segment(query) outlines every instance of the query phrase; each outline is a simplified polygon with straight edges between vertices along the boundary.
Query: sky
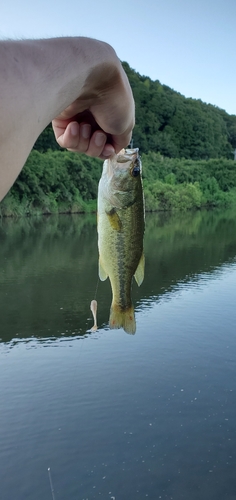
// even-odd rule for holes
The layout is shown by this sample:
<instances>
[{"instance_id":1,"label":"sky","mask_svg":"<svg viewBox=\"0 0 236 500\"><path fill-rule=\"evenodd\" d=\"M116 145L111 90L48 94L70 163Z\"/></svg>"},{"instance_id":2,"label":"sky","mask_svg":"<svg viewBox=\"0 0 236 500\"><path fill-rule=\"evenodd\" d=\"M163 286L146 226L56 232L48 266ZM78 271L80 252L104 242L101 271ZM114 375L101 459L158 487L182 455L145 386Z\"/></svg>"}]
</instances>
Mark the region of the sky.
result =
<instances>
[{"instance_id":1,"label":"sky","mask_svg":"<svg viewBox=\"0 0 236 500\"><path fill-rule=\"evenodd\" d=\"M0 39L13 38L45 38L61 36L86 36L102 40L112 45L121 61L127 61L131 67L141 74L159 81L186 96L198 99L224 109L231 114L236 114L236 0L75 0L11 0L2 2L0 20Z\"/></svg>"}]
</instances>

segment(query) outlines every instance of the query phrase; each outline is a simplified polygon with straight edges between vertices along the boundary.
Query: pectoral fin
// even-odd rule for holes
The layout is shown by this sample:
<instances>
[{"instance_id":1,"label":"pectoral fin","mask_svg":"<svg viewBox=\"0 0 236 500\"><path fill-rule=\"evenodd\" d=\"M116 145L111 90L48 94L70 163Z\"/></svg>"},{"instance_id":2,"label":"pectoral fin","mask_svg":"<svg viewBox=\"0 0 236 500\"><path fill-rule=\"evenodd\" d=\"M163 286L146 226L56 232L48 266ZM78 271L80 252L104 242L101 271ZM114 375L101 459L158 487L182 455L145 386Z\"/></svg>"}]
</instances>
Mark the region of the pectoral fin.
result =
<instances>
[{"instance_id":1,"label":"pectoral fin","mask_svg":"<svg viewBox=\"0 0 236 500\"><path fill-rule=\"evenodd\" d=\"M99 277L101 281L105 281L107 279L108 275L104 269L102 265L100 257L99 258Z\"/></svg>"},{"instance_id":2,"label":"pectoral fin","mask_svg":"<svg viewBox=\"0 0 236 500\"><path fill-rule=\"evenodd\" d=\"M136 281L139 287L142 284L144 277L145 259L144 254L143 252L142 255L140 259L139 263L134 276Z\"/></svg>"},{"instance_id":3,"label":"pectoral fin","mask_svg":"<svg viewBox=\"0 0 236 500\"><path fill-rule=\"evenodd\" d=\"M113 229L120 231L122 227L122 224L119 216L114 208L113 209L109 211L111 212L106 212L110 223Z\"/></svg>"}]
</instances>

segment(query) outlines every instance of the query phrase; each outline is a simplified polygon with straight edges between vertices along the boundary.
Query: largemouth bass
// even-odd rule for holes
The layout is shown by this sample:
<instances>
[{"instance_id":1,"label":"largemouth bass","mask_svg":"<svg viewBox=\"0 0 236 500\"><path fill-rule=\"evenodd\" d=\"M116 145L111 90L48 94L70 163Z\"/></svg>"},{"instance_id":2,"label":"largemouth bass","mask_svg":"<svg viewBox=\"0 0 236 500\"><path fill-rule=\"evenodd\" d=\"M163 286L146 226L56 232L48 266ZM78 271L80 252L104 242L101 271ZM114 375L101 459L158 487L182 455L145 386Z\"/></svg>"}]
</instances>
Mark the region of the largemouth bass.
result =
<instances>
[{"instance_id":1,"label":"largemouth bass","mask_svg":"<svg viewBox=\"0 0 236 500\"><path fill-rule=\"evenodd\" d=\"M98 190L98 238L99 260L99 276L102 281L109 277L113 294L109 322L110 328L123 328L127 333L134 334L136 330L136 325L131 295L131 288L133 275L138 285L142 283L144 276L144 260L143 247L144 225L144 204L141 173L142 169L138 149L126 149L109 159L105 160Z\"/></svg>"}]
</instances>

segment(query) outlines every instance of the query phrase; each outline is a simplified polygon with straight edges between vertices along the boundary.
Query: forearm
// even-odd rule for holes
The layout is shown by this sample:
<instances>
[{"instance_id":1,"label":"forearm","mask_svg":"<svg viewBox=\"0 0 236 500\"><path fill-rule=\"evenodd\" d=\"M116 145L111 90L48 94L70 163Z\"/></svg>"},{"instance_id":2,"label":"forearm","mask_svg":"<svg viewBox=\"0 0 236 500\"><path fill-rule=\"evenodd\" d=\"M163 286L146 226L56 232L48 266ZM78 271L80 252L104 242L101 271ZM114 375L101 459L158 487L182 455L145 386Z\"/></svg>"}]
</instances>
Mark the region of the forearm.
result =
<instances>
[{"instance_id":1,"label":"forearm","mask_svg":"<svg viewBox=\"0 0 236 500\"><path fill-rule=\"evenodd\" d=\"M101 67L113 69L115 75L119 62L114 51L109 45L95 40L82 38L60 38L56 39L28 41L0 41L0 179L0 199L2 199L20 172L35 141L39 135L48 124L74 101L82 96L84 109L89 108L91 99L91 92L89 93L90 77L93 72L101 71ZM99 86L92 91L99 94L100 90ZM103 79L101 74L101 84Z\"/></svg>"}]
</instances>

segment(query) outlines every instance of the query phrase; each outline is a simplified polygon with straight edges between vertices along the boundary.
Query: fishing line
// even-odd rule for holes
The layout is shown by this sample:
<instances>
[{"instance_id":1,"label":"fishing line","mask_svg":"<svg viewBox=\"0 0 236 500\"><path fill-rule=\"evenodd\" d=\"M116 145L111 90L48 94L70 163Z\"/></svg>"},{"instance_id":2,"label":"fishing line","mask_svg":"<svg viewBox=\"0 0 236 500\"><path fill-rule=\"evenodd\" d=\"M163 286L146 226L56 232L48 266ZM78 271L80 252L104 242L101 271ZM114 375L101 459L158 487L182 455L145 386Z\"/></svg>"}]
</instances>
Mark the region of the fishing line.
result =
<instances>
[{"instance_id":1,"label":"fishing line","mask_svg":"<svg viewBox=\"0 0 236 500\"><path fill-rule=\"evenodd\" d=\"M99 282L100 280L98 276L97 283L95 290L94 299L96 300L97 293L98 289Z\"/></svg>"},{"instance_id":2,"label":"fishing line","mask_svg":"<svg viewBox=\"0 0 236 500\"><path fill-rule=\"evenodd\" d=\"M53 487L51 475L50 468L49 466L48 470L49 480L51 489L52 499L55 500L54 490Z\"/></svg>"}]
</instances>

